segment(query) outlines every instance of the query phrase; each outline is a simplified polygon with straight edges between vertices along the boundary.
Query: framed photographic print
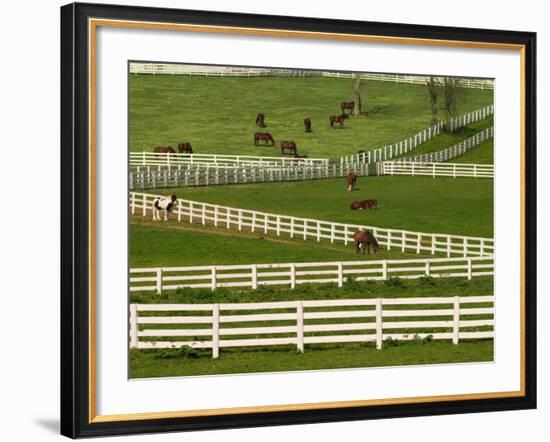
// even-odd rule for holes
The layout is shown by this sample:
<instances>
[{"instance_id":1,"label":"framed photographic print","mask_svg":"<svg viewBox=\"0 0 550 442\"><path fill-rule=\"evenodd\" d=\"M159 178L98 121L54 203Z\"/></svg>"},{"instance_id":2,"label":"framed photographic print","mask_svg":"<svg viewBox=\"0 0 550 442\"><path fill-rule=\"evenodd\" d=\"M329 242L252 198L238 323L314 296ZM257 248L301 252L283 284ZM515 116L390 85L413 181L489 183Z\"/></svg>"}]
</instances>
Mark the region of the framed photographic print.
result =
<instances>
[{"instance_id":1,"label":"framed photographic print","mask_svg":"<svg viewBox=\"0 0 550 442\"><path fill-rule=\"evenodd\" d=\"M62 199L61 326L61 426L63 435L74 437L304 423L535 408L536 404L535 33L89 4L71 4L61 8Z\"/></svg>"}]
</instances>

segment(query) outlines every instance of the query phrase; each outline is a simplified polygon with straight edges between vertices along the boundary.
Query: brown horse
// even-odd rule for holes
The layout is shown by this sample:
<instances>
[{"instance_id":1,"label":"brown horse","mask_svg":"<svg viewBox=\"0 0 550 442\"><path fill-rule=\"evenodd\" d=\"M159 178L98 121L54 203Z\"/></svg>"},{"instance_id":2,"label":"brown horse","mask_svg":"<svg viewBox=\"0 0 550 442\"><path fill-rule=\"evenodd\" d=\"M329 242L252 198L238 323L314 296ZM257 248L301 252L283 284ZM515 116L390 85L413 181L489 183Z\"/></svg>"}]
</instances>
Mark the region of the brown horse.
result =
<instances>
[{"instance_id":1,"label":"brown horse","mask_svg":"<svg viewBox=\"0 0 550 442\"><path fill-rule=\"evenodd\" d=\"M275 146L275 142L273 138L270 133L264 133L256 132L254 135L254 145L258 145L258 142L262 140L266 142L267 143L271 143L272 146Z\"/></svg>"},{"instance_id":2,"label":"brown horse","mask_svg":"<svg viewBox=\"0 0 550 442\"><path fill-rule=\"evenodd\" d=\"M312 132L311 125L311 119L308 117L307 116L304 120L305 132Z\"/></svg>"},{"instance_id":3,"label":"brown horse","mask_svg":"<svg viewBox=\"0 0 550 442\"><path fill-rule=\"evenodd\" d=\"M351 171L350 171L347 176L346 178L348 187L347 186L348 191L352 191L356 186L357 176L355 172Z\"/></svg>"},{"instance_id":4,"label":"brown horse","mask_svg":"<svg viewBox=\"0 0 550 442\"><path fill-rule=\"evenodd\" d=\"M352 210L361 210L374 208L378 209L377 204L378 204L376 199L368 199L370 200L354 201L351 203L350 208Z\"/></svg>"},{"instance_id":5,"label":"brown horse","mask_svg":"<svg viewBox=\"0 0 550 442\"><path fill-rule=\"evenodd\" d=\"M265 127L265 115L262 113L258 113L256 119L256 125L258 125L260 127Z\"/></svg>"},{"instance_id":6,"label":"brown horse","mask_svg":"<svg viewBox=\"0 0 550 442\"><path fill-rule=\"evenodd\" d=\"M297 150L296 143L293 141L282 141L281 144L281 154L285 155L285 151L289 151L290 153L295 155L297 154Z\"/></svg>"},{"instance_id":7,"label":"brown horse","mask_svg":"<svg viewBox=\"0 0 550 442\"><path fill-rule=\"evenodd\" d=\"M345 113L345 109L350 110L350 115L354 108L355 103L353 102L342 102L340 106L342 111L342 115L346 114Z\"/></svg>"},{"instance_id":8,"label":"brown horse","mask_svg":"<svg viewBox=\"0 0 550 442\"><path fill-rule=\"evenodd\" d=\"M356 250L356 254L359 254L362 246L364 256L365 252L365 246L369 255L370 255L370 246L372 245L375 253L380 253L380 247L378 242L373 234L369 231L361 229L354 233L354 238Z\"/></svg>"},{"instance_id":9,"label":"brown horse","mask_svg":"<svg viewBox=\"0 0 550 442\"><path fill-rule=\"evenodd\" d=\"M187 153L191 154L194 152L190 143L180 143L178 146L179 153Z\"/></svg>"},{"instance_id":10,"label":"brown horse","mask_svg":"<svg viewBox=\"0 0 550 442\"><path fill-rule=\"evenodd\" d=\"M347 115L330 116L329 120L330 122L330 127L334 129L336 123L340 124L340 128L344 128L344 126L343 124L345 120L349 118L350 117L346 114Z\"/></svg>"},{"instance_id":11,"label":"brown horse","mask_svg":"<svg viewBox=\"0 0 550 442\"><path fill-rule=\"evenodd\" d=\"M154 152L157 153L175 153L175 150L170 146L166 147L158 146L154 148Z\"/></svg>"}]
</instances>

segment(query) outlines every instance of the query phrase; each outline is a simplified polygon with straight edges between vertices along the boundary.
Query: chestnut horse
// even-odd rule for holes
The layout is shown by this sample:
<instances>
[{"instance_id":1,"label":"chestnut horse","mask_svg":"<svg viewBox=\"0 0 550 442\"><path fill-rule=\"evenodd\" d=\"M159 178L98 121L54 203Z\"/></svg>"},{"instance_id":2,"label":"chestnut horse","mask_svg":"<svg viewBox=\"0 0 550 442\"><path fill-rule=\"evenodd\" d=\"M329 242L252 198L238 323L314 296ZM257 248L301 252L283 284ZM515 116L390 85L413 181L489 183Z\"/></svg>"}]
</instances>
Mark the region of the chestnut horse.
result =
<instances>
[{"instance_id":1,"label":"chestnut horse","mask_svg":"<svg viewBox=\"0 0 550 442\"><path fill-rule=\"evenodd\" d=\"M271 143L272 146L275 146L275 142L273 138L270 133L264 133L256 132L254 135L254 145L258 145L258 143L261 139L267 143Z\"/></svg>"},{"instance_id":2,"label":"chestnut horse","mask_svg":"<svg viewBox=\"0 0 550 442\"><path fill-rule=\"evenodd\" d=\"M179 153L187 153L191 154L194 152L190 143L180 143L178 146Z\"/></svg>"},{"instance_id":3,"label":"chestnut horse","mask_svg":"<svg viewBox=\"0 0 550 442\"><path fill-rule=\"evenodd\" d=\"M354 102L342 102L340 106L342 111L342 115L344 115L346 109L350 110L350 115L354 108Z\"/></svg>"},{"instance_id":4,"label":"chestnut horse","mask_svg":"<svg viewBox=\"0 0 550 442\"><path fill-rule=\"evenodd\" d=\"M380 249L379 244L374 235L370 232L366 230L361 229L354 233L354 238L356 249L356 254L359 254L362 246L364 256L365 252L365 246L369 255L370 255L370 246L372 245L375 253L379 253Z\"/></svg>"},{"instance_id":5,"label":"chestnut horse","mask_svg":"<svg viewBox=\"0 0 550 442\"><path fill-rule=\"evenodd\" d=\"M308 117L307 116L304 120L305 132L312 132L311 125L311 119Z\"/></svg>"},{"instance_id":6,"label":"chestnut horse","mask_svg":"<svg viewBox=\"0 0 550 442\"><path fill-rule=\"evenodd\" d=\"M262 113L258 113L256 119L256 125L258 125L260 127L265 127L265 115Z\"/></svg>"},{"instance_id":7,"label":"chestnut horse","mask_svg":"<svg viewBox=\"0 0 550 442\"><path fill-rule=\"evenodd\" d=\"M357 176L355 172L351 171L350 171L347 176L346 178L348 187L347 186L348 191L352 191L354 187L356 187Z\"/></svg>"},{"instance_id":8,"label":"chestnut horse","mask_svg":"<svg viewBox=\"0 0 550 442\"><path fill-rule=\"evenodd\" d=\"M285 155L285 151L290 151L290 153L295 155L297 154L297 150L296 143L293 141L282 141L281 144L281 154Z\"/></svg>"},{"instance_id":9,"label":"chestnut horse","mask_svg":"<svg viewBox=\"0 0 550 442\"><path fill-rule=\"evenodd\" d=\"M154 148L154 152L157 153L176 153L174 149L170 146L166 147L158 146Z\"/></svg>"},{"instance_id":10,"label":"chestnut horse","mask_svg":"<svg viewBox=\"0 0 550 442\"><path fill-rule=\"evenodd\" d=\"M351 203L350 208L352 210L359 210L375 208L378 209L377 204L378 204L376 199L368 199L370 200L354 201Z\"/></svg>"},{"instance_id":11,"label":"chestnut horse","mask_svg":"<svg viewBox=\"0 0 550 442\"><path fill-rule=\"evenodd\" d=\"M329 120L330 122L330 127L334 129L336 123L339 123L341 129L342 128L344 127L343 124L345 120L349 118L350 117L346 114L347 115L330 116Z\"/></svg>"}]
</instances>

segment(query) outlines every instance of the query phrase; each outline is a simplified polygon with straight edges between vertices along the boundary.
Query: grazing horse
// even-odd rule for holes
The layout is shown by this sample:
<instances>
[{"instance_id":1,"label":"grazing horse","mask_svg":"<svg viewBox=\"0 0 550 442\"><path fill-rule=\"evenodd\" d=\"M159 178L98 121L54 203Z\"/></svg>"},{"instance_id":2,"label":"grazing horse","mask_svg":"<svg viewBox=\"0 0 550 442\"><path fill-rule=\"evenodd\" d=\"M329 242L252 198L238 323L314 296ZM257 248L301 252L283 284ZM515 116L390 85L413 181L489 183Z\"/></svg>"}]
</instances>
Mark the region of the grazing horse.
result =
<instances>
[{"instance_id":1,"label":"grazing horse","mask_svg":"<svg viewBox=\"0 0 550 442\"><path fill-rule=\"evenodd\" d=\"M160 211L164 209L165 213L164 220L167 221L168 219L168 214L172 209L178 205L178 203L176 195L171 195L171 197L167 197L163 198L158 197L154 199L153 204L152 210L153 214L153 220L160 220Z\"/></svg>"},{"instance_id":2,"label":"grazing horse","mask_svg":"<svg viewBox=\"0 0 550 442\"><path fill-rule=\"evenodd\" d=\"M266 143L270 142L273 147L276 143L270 133L264 133L256 132L254 135L254 145L258 145L258 142L261 140L265 141Z\"/></svg>"},{"instance_id":3,"label":"grazing horse","mask_svg":"<svg viewBox=\"0 0 550 442\"><path fill-rule=\"evenodd\" d=\"M352 210L361 210L374 208L378 209L377 205L378 203L376 199L368 199L370 200L354 201L351 203L350 208Z\"/></svg>"},{"instance_id":4,"label":"grazing horse","mask_svg":"<svg viewBox=\"0 0 550 442\"><path fill-rule=\"evenodd\" d=\"M170 146L166 147L158 146L154 148L154 153L175 153L175 150Z\"/></svg>"},{"instance_id":5,"label":"grazing horse","mask_svg":"<svg viewBox=\"0 0 550 442\"><path fill-rule=\"evenodd\" d=\"M295 155L297 154L297 150L296 143L293 141L282 141L281 144L281 154L285 155L285 151L290 151L290 153Z\"/></svg>"},{"instance_id":6,"label":"grazing horse","mask_svg":"<svg viewBox=\"0 0 550 442\"><path fill-rule=\"evenodd\" d=\"M256 125L258 125L260 127L265 127L265 115L262 113L258 113L256 119Z\"/></svg>"},{"instance_id":7,"label":"grazing horse","mask_svg":"<svg viewBox=\"0 0 550 442\"><path fill-rule=\"evenodd\" d=\"M311 125L311 119L308 117L307 116L304 120L305 132L312 132Z\"/></svg>"},{"instance_id":8,"label":"grazing horse","mask_svg":"<svg viewBox=\"0 0 550 442\"><path fill-rule=\"evenodd\" d=\"M179 153L187 153L192 154L193 152L193 150L191 144L187 142L188 143L180 143L178 146Z\"/></svg>"},{"instance_id":9,"label":"grazing horse","mask_svg":"<svg viewBox=\"0 0 550 442\"><path fill-rule=\"evenodd\" d=\"M375 253L379 253L380 249L379 244L374 235L370 232L366 230L361 229L354 233L354 238L356 249L356 254L359 254L362 247L364 256L365 252L365 246L369 255L370 255L370 246L372 245Z\"/></svg>"},{"instance_id":10,"label":"grazing horse","mask_svg":"<svg viewBox=\"0 0 550 442\"><path fill-rule=\"evenodd\" d=\"M347 186L348 191L352 191L356 186L357 176L355 172L354 171L350 171L347 176L346 178L348 187Z\"/></svg>"},{"instance_id":11,"label":"grazing horse","mask_svg":"<svg viewBox=\"0 0 550 442\"><path fill-rule=\"evenodd\" d=\"M342 115L344 115L346 109L350 110L350 114L354 109L355 103L353 102L342 102L340 106L342 111Z\"/></svg>"},{"instance_id":12,"label":"grazing horse","mask_svg":"<svg viewBox=\"0 0 550 442\"><path fill-rule=\"evenodd\" d=\"M341 129L342 128L344 127L343 124L345 120L349 118L350 117L346 114L347 115L330 116L329 120L330 122L330 127L334 129L336 123L339 123Z\"/></svg>"}]
</instances>

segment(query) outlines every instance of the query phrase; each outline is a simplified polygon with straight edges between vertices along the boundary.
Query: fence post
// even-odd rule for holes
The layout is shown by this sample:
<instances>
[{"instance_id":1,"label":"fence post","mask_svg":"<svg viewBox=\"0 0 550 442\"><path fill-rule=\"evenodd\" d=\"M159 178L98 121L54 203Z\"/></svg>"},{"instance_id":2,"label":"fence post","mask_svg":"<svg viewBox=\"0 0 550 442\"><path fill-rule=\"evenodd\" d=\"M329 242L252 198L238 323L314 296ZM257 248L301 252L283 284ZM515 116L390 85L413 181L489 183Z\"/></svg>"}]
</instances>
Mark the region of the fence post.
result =
<instances>
[{"instance_id":1,"label":"fence post","mask_svg":"<svg viewBox=\"0 0 550 442\"><path fill-rule=\"evenodd\" d=\"M406 252L405 251L405 233L406 232L402 231L402 236L401 240L402 244L402 253Z\"/></svg>"},{"instance_id":2,"label":"fence post","mask_svg":"<svg viewBox=\"0 0 550 442\"><path fill-rule=\"evenodd\" d=\"M475 163L473 166L474 178L477 178L477 166Z\"/></svg>"},{"instance_id":3,"label":"fence post","mask_svg":"<svg viewBox=\"0 0 550 442\"><path fill-rule=\"evenodd\" d=\"M463 239L463 255L465 258L468 254L468 244L467 239L465 236Z\"/></svg>"},{"instance_id":4,"label":"fence post","mask_svg":"<svg viewBox=\"0 0 550 442\"><path fill-rule=\"evenodd\" d=\"M337 264L338 274L338 287L343 287L343 277L344 279L343 270L343 264L344 263L340 262Z\"/></svg>"},{"instance_id":5,"label":"fence post","mask_svg":"<svg viewBox=\"0 0 550 442\"><path fill-rule=\"evenodd\" d=\"M133 193L131 193L131 214L134 215L135 211L135 194Z\"/></svg>"},{"instance_id":6,"label":"fence post","mask_svg":"<svg viewBox=\"0 0 550 442\"><path fill-rule=\"evenodd\" d=\"M276 235L279 236L280 236L280 216L277 216L276 219Z\"/></svg>"},{"instance_id":7,"label":"fence post","mask_svg":"<svg viewBox=\"0 0 550 442\"><path fill-rule=\"evenodd\" d=\"M387 239L387 249L390 250L391 248L391 230L388 230Z\"/></svg>"},{"instance_id":8,"label":"fence post","mask_svg":"<svg viewBox=\"0 0 550 442\"><path fill-rule=\"evenodd\" d=\"M142 194L142 216L146 217L147 203L147 198L145 194Z\"/></svg>"},{"instance_id":9,"label":"fence post","mask_svg":"<svg viewBox=\"0 0 550 442\"><path fill-rule=\"evenodd\" d=\"M471 280L472 278L472 259L471 257L467 259L467 274L468 280Z\"/></svg>"},{"instance_id":10,"label":"fence post","mask_svg":"<svg viewBox=\"0 0 550 442\"><path fill-rule=\"evenodd\" d=\"M130 348L138 348L138 335L137 312L137 304L130 304Z\"/></svg>"},{"instance_id":11,"label":"fence post","mask_svg":"<svg viewBox=\"0 0 550 442\"><path fill-rule=\"evenodd\" d=\"M294 238L294 217L291 217L290 220L290 238Z\"/></svg>"},{"instance_id":12,"label":"fence post","mask_svg":"<svg viewBox=\"0 0 550 442\"><path fill-rule=\"evenodd\" d=\"M212 291L216 289L217 285L217 273L216 268L217 267L213 266L211 268L211 289Z\"/></svg>"},{"instance_id":13,"label":"fence post","mask_svg":"<svg viewBox=\"0 0 550 442\"><path fill-rule=\"evenodd\" d=\"M427 259L425 261L425 276L430 276L430 261L431 260Z\"/></svg>"},{"instance_id":14,"label":"fence post","mask_svg":"<svg viewBox=\"0 0 550 442\"><path fill-rule=\"evenodd\" d=\"M455 345L459 343L460 325L460 297L456 296L455 298L454 296L453 307L453 341L452 341Z\"/></svg>"},{"instance_id":15,"label":"fence post","mask_svg":"<svg viewBox=\"0 0 550 442\"><path fill-rule=\"evenodd\" d=\"M387 264L387 260L383 260L382 263L382 276L384 281L388 280L388 273Z\"/></svg>"},{"instance_id":16,"label":"fence post","mask_svg":"<svg viewBox=\"0 0 550 442\"><path fill-rule=\"evenodd\" d=\"M158 295L162 294L162 276L163 276L162 272L162 268L157 268L156 271L156 291Z\"/></svg>"},{"instance_id":17,"label":"fence post","mask_svg":"<svg viewBox=\"0 0 550 442\"><path fill-rule=\"evenodd\" d=\"M419 232L417 235L417 248L416 253L419 254L420 254L421 244L421 235Z\"/></svg>"},{"instance_id":18,"label":"fence post","mask_svg":"<svg viewBox=\"0 0 550 442\"><path fill-rule=\"evenodd\" d=\"M257 276L257 265L255 264L254 263L251 267L251 271L252 287L253 289L257 289L258 285Z\"/></svg>"},{"instance_id":19,"label":"fence post","mask_svg":"<svg viewBox=\"0 0 550 442\"><path fill-rule=\"evenodd\" d=\"M344 225L344 242L346 246L348 243L348 226L346 225Z\"/></svg>"},{"instance_id":20,"label":"fence post","mask_svg":"<svg viewBox=\"0 0 550 442\"><path fill-rule=\"evenodd\" d=\"M242 210L239 209L238 212L238 230L241 231L242 229Z\"/></svg>"},{"instance_id":21,"label":"fence post","mask_svg":"<svg viewBox=\"0 0 550 442\"><path fill-rule=\"evenodd\" d=\"M214 206L214 226L217 227L218 225L218 205Z\"/></svg>"},{"instance_id":22,"label":"fence post","mask_svg":"<svg viewBox=\"0 0 550 442\"><path fill-rule=\"evenodd\" d=\"M297 319L296 317L297 325L297 348L300 352L304 353L304 318L303 305L302 301L297 301L296 303Z\"/></svg>"},{"instance_id":23,"label":"fence post","mask_svg":"<svg viewBox=\"0 0 550 442\"><path fill-rule=\"evenodd\" d=\"M382 299L377 297L375 306L376 324L376 346L377 350L382 349L383 339L383 329L382 306Z\"/></svg>"},{"instance_id":24,"label":"fence post","mask_svg":"<svg viewBox=\"0 0 550 442\"><path fill-rule=\"evenodd\" d=\"M333 224L331 224L331 243L334 243L335 235L335 225Z\"/></svg>"},{"instance_id":25,"label":"fence post","mask_svg":"<svg viewBox=\"0 0 550 442\"><path fill-rule=\"evenodd\" d=\"M253 232L255 231L256 223L256 212L253 212L252 215L252 219L251 232Z\"/></svg>"},{"instance_id":26,"label":"fence post","mask_svg":"<svg viewBox=\"0 0 550 442\"><path fill-rule=\"evenodd\" d=\"M451 251L451 240L450 235L447 235L447 257L450 257Z\"/></svg>"},{"instance_id":27,"label":"fence post","mask_svg":"<svg viewBox=\"0 0 550 442\"><path fill-rule=\"evenodd\" d=\"M290 266L290 285L291 289L294 289L296 285L296 267L294 263L291 263Z\"/></svg>"},{"instance_id":28,"label":"fence post","mask_svg":"<svg viewBox=\"0 0 550 442\"><path fill-rule=\"evenodd\" d=\"M219 358L219 334L220 312L220 305L214 303L212 311L212 358L215 359Z\"/></svg>"},{"instance_id":29,"label":"fence post","mask_svg":"<svg viewBox=\"0 0 550 442\"><path fill-rule=\"evenodd\" d=\"M205 216L206 218L206 212L205 214L206 207L205 209L205 204L202 205L201 214L201 221L202 225L205 225L206 221Z\"/></svg>"},{"instance_id":30,"label":"fence post","mask_svg":"<svg viewBox=\"0 0 550 442\"><path fill-rule=\"evenodd\" d=\"M436 163L432 163L432 177L435 178L436 174Z\"/></svg>"},{"instance_id":31,"label":"fence post","mask_svg":"<svg viewBox=\"0 0 550 442\"><path fill-rule=\"evenodd\" d=\"M320 224L321 223L317 222L317 240L319 243L321 234L320 229Z\"/></svg>"}]
</instances>

